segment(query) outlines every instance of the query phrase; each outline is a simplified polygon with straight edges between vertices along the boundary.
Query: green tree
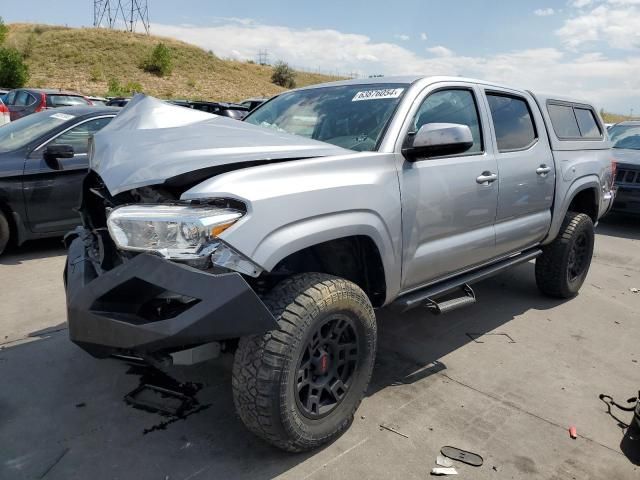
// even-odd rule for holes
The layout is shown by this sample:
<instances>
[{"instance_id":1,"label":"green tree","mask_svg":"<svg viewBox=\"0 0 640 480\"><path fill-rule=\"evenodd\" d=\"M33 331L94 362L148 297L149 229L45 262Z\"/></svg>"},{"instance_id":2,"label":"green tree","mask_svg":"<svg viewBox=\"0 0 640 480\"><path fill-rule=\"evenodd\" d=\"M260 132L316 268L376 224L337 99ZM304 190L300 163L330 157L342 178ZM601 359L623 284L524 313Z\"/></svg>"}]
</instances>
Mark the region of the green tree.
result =
<instances>
[{"instance_id":1,"label":"green tree","mask_svg":"<svg viewBox=\"0 0 640 480\"><path fill-rule=\"evenodd\" d=\"M0 85L7 88L18 88L25 85L29 77L28 67L27 67L22 56L18 50L11 48L0 48Z\"/></svg>"},{"instance_id":2,"label":"green tree","mask_svg":"<svg viewBox=\"0 0 640 480\"><path fill-rule=\"evenodd\" d=\"M0 44L1 46L4 42L8 34L8 28L5 24L1 16L0 19Z\"/></svg>"},{"instance_id":3,"label":"green tree","mask_svg":"<svg viewBox=\"0 0 640 480\"><path fill-rule=\"evenodd\" d=\"M273 72L271 78L271 82L277 85L287 88L295 88L296 84L295 79L295 72L287 63L282 61L278 61L273 68Z\"/></svg>"},{"instance_id":4,"label":"green tree","mask_svg":"<svg viewBox=\"0 0 640 480\"><path fill-rule=\"evenodd\" d=\"M142 65L142 69L147 72L162 77L170 74L173 68L173 64L171 50L163 43L159 43L152 51L148 57L144 61Z\"/></svg>"}]
</instances>

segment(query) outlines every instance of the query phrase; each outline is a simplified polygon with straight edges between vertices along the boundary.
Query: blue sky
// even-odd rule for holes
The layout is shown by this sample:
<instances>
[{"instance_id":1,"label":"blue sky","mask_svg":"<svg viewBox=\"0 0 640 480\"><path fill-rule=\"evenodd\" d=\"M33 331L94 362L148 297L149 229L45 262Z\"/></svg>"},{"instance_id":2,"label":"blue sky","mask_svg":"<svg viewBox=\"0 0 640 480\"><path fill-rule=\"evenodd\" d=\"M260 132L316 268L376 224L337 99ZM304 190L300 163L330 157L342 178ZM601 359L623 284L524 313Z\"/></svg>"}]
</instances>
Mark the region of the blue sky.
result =
<instances>
[{"instance_id":1,"label":"blue sky","mask_svg":"<svg viewBox=\"0 0 640 480\"><path fill-rule=\"evenodd\" d=\"M452 0L338 1L309 2L304 0L183 1L148 0L153 33L178 38L214 51L218 56L241 59L255 58L259 49L268 49L271 60L282 59L300 67L325 71L356 72L362 75L405 73L448 74L478 77L532 89L588 98L609 110L627 114L631 108L640 112L640 0L589 0L509 1ZM33 22L90 26L93 18L91 0L66 0L59 2L31 0L28 7L14 0L3 6L1 13L6 22Z\"/></svg>"}]
</instances>

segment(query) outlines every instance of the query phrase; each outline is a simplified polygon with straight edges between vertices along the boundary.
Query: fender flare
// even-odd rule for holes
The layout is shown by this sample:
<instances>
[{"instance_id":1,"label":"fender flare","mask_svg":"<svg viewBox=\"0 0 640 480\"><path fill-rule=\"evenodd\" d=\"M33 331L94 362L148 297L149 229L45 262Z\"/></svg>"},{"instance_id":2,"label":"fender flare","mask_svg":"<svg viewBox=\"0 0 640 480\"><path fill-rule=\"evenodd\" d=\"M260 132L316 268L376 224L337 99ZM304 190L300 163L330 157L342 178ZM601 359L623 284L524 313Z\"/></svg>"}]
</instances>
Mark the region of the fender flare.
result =
<instances>
[{"instance_id":1,"label":"fender flare","mask_svg":"<svg viewBox=\"0 0 640 480\"><path fill-rule=\"evenodd\" d=\"M551 225L547 236L541 244L545 245L552 242L559 233L562 223L572 201L580 192L591 189L596 190L596 202L595 206L598 213L596 216L599 217L600 211L599 194L601 186L597 175L589 175L577 179L569 186L561 202L555 202L553 208L553 213Z\"/></svg>"},{"instance_id":2,"label":"fender flare","mask_svg":"<svg viewBox=\"0 0 640 480\"><path fill-rule=\"evenodd\" d=\"M372 211L355 210L335 213L300 220L283 226L265 236L256 247L250 258L264 269L270 271L282 260L294 253L315 245L337 239L354 236L365 236L370 238L376 246L379 252L387 287L399 285L401 260L399 252L395 252L393 248L394 243L391 234L382 219Z\"/></svg>"}]
</instances>

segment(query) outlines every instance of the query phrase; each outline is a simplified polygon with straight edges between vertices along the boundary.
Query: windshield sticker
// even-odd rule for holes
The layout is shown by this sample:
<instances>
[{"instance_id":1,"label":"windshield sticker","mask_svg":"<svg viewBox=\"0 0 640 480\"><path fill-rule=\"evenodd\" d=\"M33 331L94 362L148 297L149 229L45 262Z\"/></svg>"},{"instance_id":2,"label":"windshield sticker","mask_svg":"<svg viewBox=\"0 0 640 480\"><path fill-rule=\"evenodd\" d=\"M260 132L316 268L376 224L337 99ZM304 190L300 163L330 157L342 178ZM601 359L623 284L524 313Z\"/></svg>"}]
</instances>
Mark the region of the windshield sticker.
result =
<instances>
[{"instance_id":1,"label":"windshield sticker","mask_svg":"<svg viewBox=\"0 0 640 480\"><path fill-rule=\"evenodd\" d=\"M49 116L52 118L61 119L59 120L67 121L72 119L76 116L63 113L56 113Z\"/></svg>"},{"instance_id":2,"label":"windshield sticker","mask_svg":"<svg viewBox=\"0 0 640 480\"><path fill-rule=\"evenodd\" d=\"M397 98L401 95L405 88L397 88L395 89L384 89L363 91L357 92L355 96L353 97L352 102L358 101L371 100L386 99Z\"/></svg>"}]
</instances>

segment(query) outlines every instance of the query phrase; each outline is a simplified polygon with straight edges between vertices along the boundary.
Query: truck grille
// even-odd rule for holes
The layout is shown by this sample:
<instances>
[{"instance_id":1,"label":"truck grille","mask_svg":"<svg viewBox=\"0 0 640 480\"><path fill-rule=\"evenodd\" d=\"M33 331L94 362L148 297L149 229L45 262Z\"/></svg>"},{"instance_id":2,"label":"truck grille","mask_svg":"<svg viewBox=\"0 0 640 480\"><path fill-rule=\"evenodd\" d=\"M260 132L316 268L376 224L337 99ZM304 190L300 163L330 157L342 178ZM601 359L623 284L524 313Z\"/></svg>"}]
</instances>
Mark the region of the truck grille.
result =
<instances>
[{"instance_id":1,"label":"truck grille","mask_svg":"<svg viewBox=\"0 0 640 480\"><path fill-rule=\"evenodd\" d=\"M618 169L616 176L616 184L640 184L640 170L622 169Z\"/></svg>"}]
</instances>

